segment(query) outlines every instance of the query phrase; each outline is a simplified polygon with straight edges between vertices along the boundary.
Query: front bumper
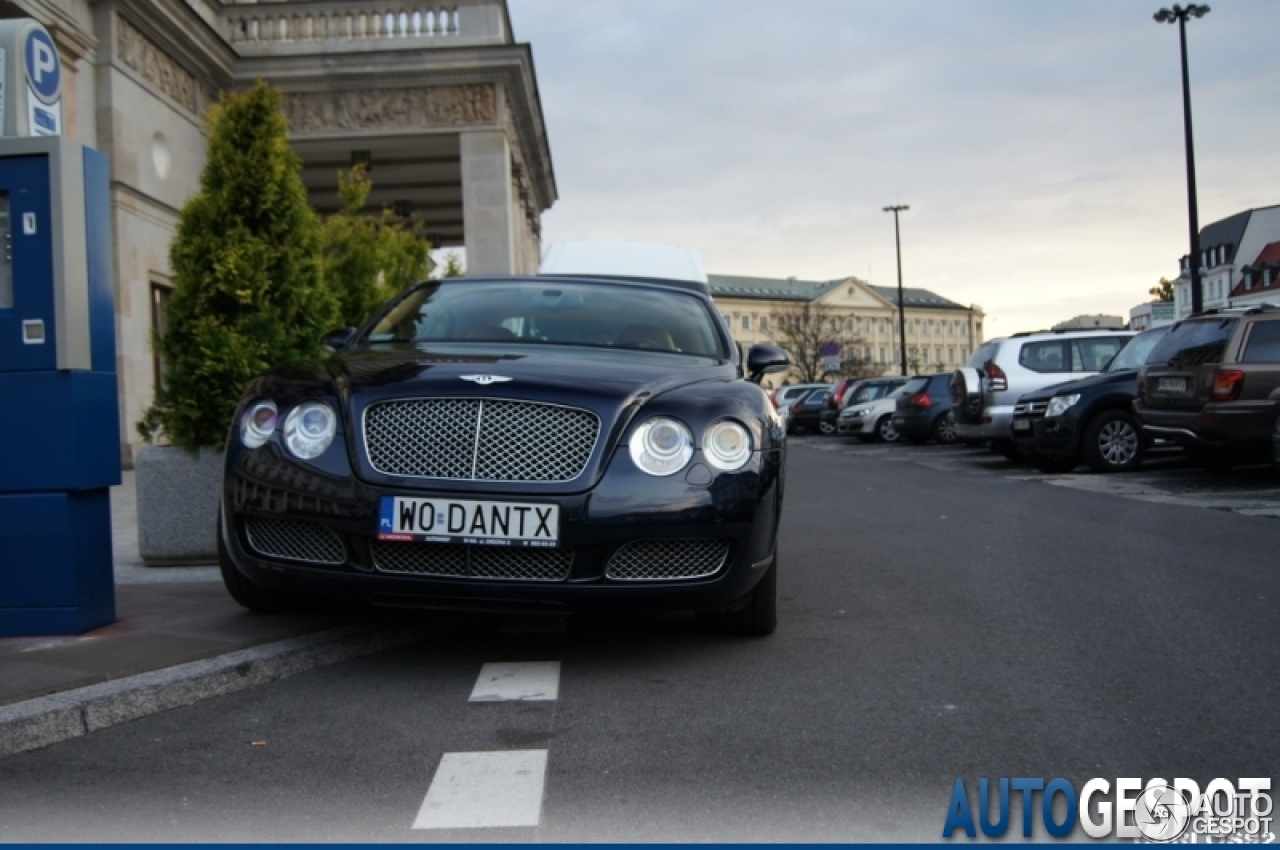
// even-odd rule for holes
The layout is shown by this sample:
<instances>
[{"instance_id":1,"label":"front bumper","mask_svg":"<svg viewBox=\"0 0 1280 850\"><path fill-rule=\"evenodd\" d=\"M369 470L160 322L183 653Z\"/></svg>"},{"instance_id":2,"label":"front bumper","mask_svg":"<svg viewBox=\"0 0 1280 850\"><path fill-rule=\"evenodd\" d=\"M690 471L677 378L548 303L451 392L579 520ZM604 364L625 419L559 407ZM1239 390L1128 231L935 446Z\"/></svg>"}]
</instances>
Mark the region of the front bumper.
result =
<instances>
[{"instance_id":1,"label":"front bumper","mask_svg":"<svg viewBox=\"0 0 1280 850\"><path fill-rule=\"evenodd\" d=\"M876 432L876 424L878 417L871 415L856 417L841 417L837 419L837 433L843 435L858 436L856 435L874 436Z\"/></svg>"},{"instance_id":2,"label":"front bumper","mask_svg":"<svg viewBox=\"0 0 1280 850\"><path fill-rule=\"evenodd\" d=\"M955 426L956 435L960 440L972 442L990 440L1011 439L1011 425L1013 417L1013 405L1005 406L988 406L983 409L981 422L965 424L957 422Z\"/></svg>"},{"instance_id":3,"label":"front bumper","mask_svg":"<svg viewBox=\"0 0 1280 850\"><path fill-rule=\"evenodd\" d=\"M1074 457L1078 453L1080 436L1077 419L1069 414L1047 419L1041 414L1029 416L1015 416L1011 424L1011 432L1013 443L1020 449L1048 457Z\"/></svg>"},{"instance_id":4,"label":"front bumper","mask_svg":"<svg viewBox=\"0 0 1280 850\"><path fill-rule=\"evenodd\" d=\"M596 486L574 493L539 494L523 487L453 490L436 480L423 487L371 486L352 476L337 476L291 458L272 444L256 450L228 449L222 500L224 542L233 564L256 584L281 590L319 594L393 607L569 613L577 611L725 607L748 594L773 562L781 493L781 450L759 453L736 473L716 473L695 459L686 471L658 479L636 470L625 450L617 454ZM559 506L560 532L556 549L378 540L379 507L382 496L483 499ZM638 550L654 561L654 577L611 578L609 566L624 556L634 559ZM719 566L710 574L672 578L668 566L691 552ZM439 559L458 559L467 567L463 576L433 566ZM551 563L563 566L563 574L529 576ZM480 563L501 563L500 569L474 569ZM276 534L268 544L264 528Z\"/></svg>"}]
</instances>

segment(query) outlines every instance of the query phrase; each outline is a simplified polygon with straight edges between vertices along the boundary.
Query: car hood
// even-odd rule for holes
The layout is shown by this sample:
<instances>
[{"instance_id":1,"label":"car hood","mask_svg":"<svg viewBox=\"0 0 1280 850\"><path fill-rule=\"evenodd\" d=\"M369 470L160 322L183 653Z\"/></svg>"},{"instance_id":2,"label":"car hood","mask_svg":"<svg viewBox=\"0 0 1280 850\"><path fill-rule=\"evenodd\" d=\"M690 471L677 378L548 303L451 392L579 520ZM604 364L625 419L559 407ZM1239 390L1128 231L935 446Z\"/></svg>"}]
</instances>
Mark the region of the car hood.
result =
<instances>
[{"instance_id":1,"label":"car hood","mask_svg":"<svg viewBox=\"0 0 1280 850\"><path fill-rule=\"evenodd\" d=\"M417 395L467 397L502 397L585 405L592 407L658 396L674 388L701 381L735 377L737 369L728 362L665 353L558 347L484 347L473 345L438 346L420 350L361 351L336 355L326 366L336 393L344 402L371 401L392 396Z\"/></svg>"},{"instance_id":2,"label":"car hood","mask_svg":"<svg viewBox=\"0 0 1280 850\"><path fill-rule=\"evenodd\" d=\"M1105 386L1126 383L1134 383L1136 378L1137 370L1126 370L1109 373L1102 373L1071 381L1059 383L1024 394L1020 399L1026 401L1047 401L1055 396L1074 393L1082 393L1086 391Z\"/></svg>"}]
</instances>

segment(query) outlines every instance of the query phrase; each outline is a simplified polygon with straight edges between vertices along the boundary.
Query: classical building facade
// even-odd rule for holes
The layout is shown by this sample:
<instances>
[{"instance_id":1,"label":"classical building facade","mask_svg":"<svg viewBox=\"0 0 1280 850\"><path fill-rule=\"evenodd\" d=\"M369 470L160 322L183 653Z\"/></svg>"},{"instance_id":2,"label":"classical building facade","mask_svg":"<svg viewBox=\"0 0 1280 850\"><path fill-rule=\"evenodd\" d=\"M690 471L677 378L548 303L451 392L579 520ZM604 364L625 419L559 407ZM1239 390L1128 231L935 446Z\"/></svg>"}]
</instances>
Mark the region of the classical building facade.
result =
<instances>
[{"instance_id":1,"label":"classical building facade","mask_svg":"<svg viewBox=\"0 0 1280 850\"><path fill-rule=\"evenodd\" d=\"M323 213L337 209L337 173L358 161L367 163L375 188L369 202L413 218L437 246L465 246L471 274L534 272L540 255L540 215L556 201L557 191L529 45L515 42L505 0L422 0L277 0L261 3L197 0L0 0L0 17L34 17L52 33L63 63L64 134L110 156L121 415L122 452L128 464L137 445L135 424L154 397L157 368L150 344L171 284L168 250L182 205L197 190L205 155L204 116L221 93L264 79L285 93L291 140L304 165L303 176L314 206Z\"/></svg>"},{"instance_id":2,"label":"classical building facade","mask_svg":"<svg viewBox=\"0 0 1280 850\"><path fill-rule=\"evenodd\" d=\"M1208 309L1264 303L1280 304L1276 289L1272 287L1266 268L1269 262L1274 266L1276 257L1268 252L1268 246L1280 241L1280 205L1242 211L1205 227L1200 230L1200 267L1203 309ZM1180 260L1180 275L1174 282L1176 316L1179 320L1191 314L1190 273L1190 258L1184 255Z\"/></svg>"},{"instance_id":3,"label":"classical building facade","mask_svg":"<svg viewBox=\"0 0 1280 850\"><path fill-rule=\"evenodd\" d=\"M850 341L858 349L853 355L885 374L900 374L897 287L874 286L854 277L819 282L710 274L709 279L714 301L729 323L738 342L748 346L757 342L785 343L777 322L805 303L821 307L832 337ZM959 367L982 341L985 314L978 305L964 306L924 289L904 288L906 339L909 361L947 368ZM795 376L770 376L766 381L772 387Z\"/></svg>"}]
</instances>

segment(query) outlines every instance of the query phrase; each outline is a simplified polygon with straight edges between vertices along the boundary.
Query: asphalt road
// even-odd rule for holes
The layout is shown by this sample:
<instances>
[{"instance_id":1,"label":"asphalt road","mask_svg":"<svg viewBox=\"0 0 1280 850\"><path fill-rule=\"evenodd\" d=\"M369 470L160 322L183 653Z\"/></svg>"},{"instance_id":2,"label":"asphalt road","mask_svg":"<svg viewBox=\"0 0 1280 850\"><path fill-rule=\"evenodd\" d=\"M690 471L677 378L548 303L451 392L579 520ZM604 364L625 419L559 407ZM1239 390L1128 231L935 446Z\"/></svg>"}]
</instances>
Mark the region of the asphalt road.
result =
<instances>
[{"instance_id":1,"label":"asphalt road","mask_svg":"<svg viewBox=\"0 0 1280 850\"><path fill-rule=\"evenodd\" d=\"M1092 777L1275 777L1278 771L1280 640L1280 521L1213 503L1228 479L1206 479L1201 502L1153 499L1151 488L1100 493L1096 475L1073 487L972 451L929 447L858 447L812 438L792 441L781 546L780 631L760 641L706 637L684 616L559 622L467 620L441 637L0 760L0 841L797 841L938 840L955 778L1068 777L1078 787ZM471 701L501 677L485 664L536 662L530 700ZM1240 478L1255 495L1275 488L1264 470ZM463 829L469 799L477 822L515 824Z\"/></svg>"}]
</instances>

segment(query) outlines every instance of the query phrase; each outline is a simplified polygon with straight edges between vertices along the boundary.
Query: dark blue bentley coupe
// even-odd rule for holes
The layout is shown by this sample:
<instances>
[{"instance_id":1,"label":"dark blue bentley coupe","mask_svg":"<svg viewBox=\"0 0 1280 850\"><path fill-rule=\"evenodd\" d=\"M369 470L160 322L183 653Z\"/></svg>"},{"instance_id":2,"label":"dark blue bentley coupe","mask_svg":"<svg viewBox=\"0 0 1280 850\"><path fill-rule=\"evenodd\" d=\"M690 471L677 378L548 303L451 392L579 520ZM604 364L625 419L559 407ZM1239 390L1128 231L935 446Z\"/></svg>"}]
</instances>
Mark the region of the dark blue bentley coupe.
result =
<instances>
[{"instance_id":1,"label":"dark blue bentley coupe","mask_svg":"<svg viewBox=\"0 0 1280 850\"><path fill-rule=\"evenodd\" d=\"M758 383L765 373L788 368L787 354L775 346L754 345L743 358L704 283L581 276L434 280L408 288L360 329L334 333L326 342L334 354L322 363L287 365L250 383L236 412L226 452L219 538L222 574L231 596L253 611L284 611L315 595L390 607L565 614L577 611L692 609L712 631L759 635L772 633L776 624L777 532L783 494L785 446L781 422Z\"/></svg>"}]
</instances>

